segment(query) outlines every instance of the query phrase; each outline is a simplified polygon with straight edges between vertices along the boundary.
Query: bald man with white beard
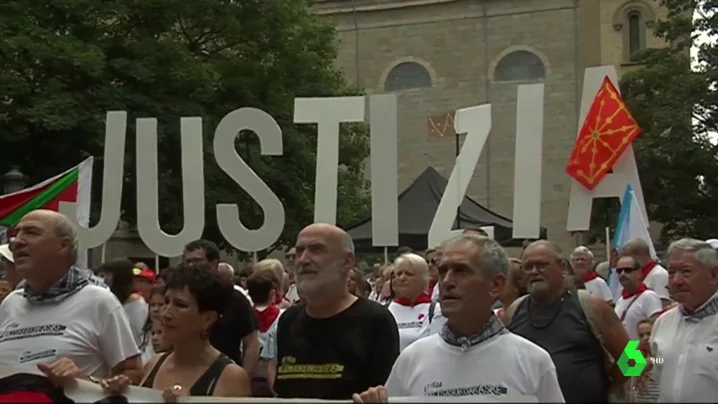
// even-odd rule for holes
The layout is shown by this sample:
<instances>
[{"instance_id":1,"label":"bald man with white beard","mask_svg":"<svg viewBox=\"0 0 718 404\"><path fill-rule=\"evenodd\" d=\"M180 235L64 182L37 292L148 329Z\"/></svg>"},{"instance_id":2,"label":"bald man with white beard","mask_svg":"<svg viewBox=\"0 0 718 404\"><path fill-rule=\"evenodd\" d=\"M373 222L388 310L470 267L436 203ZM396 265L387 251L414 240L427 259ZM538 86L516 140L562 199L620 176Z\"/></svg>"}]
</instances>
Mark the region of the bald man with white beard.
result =
<instances>
[{"instance_id":1,"label":"bald man with white beard","mask_svg":"<svg viewBox=\"0 0 718 404\"><path fill-rule=\"evenodd\" d=\"M279 319L275 337L277 367L274 388L280 398L305 398L349 400L356 391L362 391L385 382L399 353L399 338L397 325L391 313L376 302L358 298L349 293L347 280L351 269L355 267L354 247L350 236L340 228L329 224L317 223L305 227L297 236L295 263L297 289L304 301L287 309Z\"/></svg>"}]
</instances>

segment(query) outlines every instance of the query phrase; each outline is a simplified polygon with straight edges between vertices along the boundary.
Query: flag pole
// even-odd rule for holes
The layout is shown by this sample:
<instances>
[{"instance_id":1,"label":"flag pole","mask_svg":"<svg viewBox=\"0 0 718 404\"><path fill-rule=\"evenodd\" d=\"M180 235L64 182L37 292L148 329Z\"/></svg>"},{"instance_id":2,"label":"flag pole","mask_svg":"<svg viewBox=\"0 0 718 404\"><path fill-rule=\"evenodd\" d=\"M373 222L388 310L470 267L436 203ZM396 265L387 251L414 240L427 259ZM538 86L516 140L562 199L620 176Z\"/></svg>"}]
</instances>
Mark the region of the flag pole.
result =
<instances>
[{"instance_id":1,"label":"flag pole","mask_svg":"<svg viewBox=\"0 0 718 404\"><path fill-rule=\"evenodd\" d=\"M610 266L611 248L610 231L610 227L606 226L605 229L605 238L606 260L609 264L609 268Z\"/></svg>"},{"instance_id":2,"label":"flag pole","mask_svg":"<svg viewBox=\"0 0 718 404\"><path fill-rule=\"evenodd\" d=\"M461 213L461 206L463 199L458 191L458 187L457 188L457 194L458 202L456 214L456 228L459 229L461 228L461 221L460 217ZM455 133L455 157L457 161L460 153L460 137L459 133ZM458 180L456 184L458 185ZM460 175L460 168L459 173Z\"/></svg>"},{"instance_id":3,"label":"flag pole","mask_svg":"<svg viewBox=\"0 0 718 404\"><path fill-rule=\"evenodd\" d=\"M256 251L252 253L253 257L253 263L255 263L255 265L258 261L257 251L256 253Z\"/></svg>"},{"instance_id":4,"label":"flag pole","mask_svg":"<svg viewBox=\"0 0 718 404\"><path fill-rule=\"evenodd\" d=\"M105 263L106 261L106 243L103 243L101 246L101 263Z\"/></svg>"},{"instance_id":5,"label":"flag pole","mask_svg":"<svg viewBox=\"0 0 718 404\"><path fill-rule=\"evenodd\" d=\"M155 254L154 267L155 273L158 274L159 274L160 270L160 258L158 254Z\"/></svg>"}]
</instances>

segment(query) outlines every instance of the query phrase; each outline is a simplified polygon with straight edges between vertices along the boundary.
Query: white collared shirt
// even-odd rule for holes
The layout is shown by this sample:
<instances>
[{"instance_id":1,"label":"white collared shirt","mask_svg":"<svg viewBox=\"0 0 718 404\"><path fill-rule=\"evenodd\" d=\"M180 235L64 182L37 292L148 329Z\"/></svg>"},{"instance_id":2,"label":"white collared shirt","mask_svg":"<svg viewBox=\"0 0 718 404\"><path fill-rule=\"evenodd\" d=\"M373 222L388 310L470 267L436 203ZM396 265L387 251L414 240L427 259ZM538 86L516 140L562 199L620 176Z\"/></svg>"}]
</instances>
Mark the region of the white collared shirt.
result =
<instances>
[{"instance_id":1,"label":"white collared shirt","mask_svg":"<svg viewBox=\"0 0 718 404\"><path fill-rule=\"evenodd\" d=\"M650 340L651 349L654 357L663 360L661 364L654 364L654 379L659 382L660 390L659 402L716 402L718 398L718 315L709 316L699 320L693 320L682 315L678 307L674 307L663 314L657 319L654 325ZM717 293L708 302L717 297Z\"/></svg>"}]
</instances>

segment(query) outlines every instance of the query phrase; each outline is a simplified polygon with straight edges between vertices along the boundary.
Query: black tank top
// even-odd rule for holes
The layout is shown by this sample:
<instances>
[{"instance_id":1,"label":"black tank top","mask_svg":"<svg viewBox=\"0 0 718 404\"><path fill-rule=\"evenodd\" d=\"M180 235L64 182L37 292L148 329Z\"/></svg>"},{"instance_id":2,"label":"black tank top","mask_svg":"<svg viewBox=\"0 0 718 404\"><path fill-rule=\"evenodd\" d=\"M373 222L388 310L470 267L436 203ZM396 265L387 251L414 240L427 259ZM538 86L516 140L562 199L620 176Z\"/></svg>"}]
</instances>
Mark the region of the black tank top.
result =
<instances>
[{"instance_id":1,"label":"black tank top","mask_svg":"<svg viewBox=\"0 0 718 404\"><path fill-rule=\"evenodd\" d=\"M575 403L586 403L607 402L610 383L605 366L603 350L600 343L593 333L579 301L576 288L565 291L560 299L548 305L543 306L532 303L530 297L523 300L517 308L508 327L513 332L537 344L549 352L556 367L558 379L565 401Z\"/></svg>"},{"instance_id":2,"label":"black tank top","mask_svg":"<svg viewBox=\"0 0 718 404\"><path fill-rule=\"evenodd\" d=\"M217 358L197 380L189 390L190 396L212 396L214 392L217 383L226 366L230 364L234 363L230 358L221 353ZM150 372L147 378L142 385L142 387L153 388L154 380L158 371L170 353L165 353L160 357L155 365Z\"/></svg>"}]
</instances>

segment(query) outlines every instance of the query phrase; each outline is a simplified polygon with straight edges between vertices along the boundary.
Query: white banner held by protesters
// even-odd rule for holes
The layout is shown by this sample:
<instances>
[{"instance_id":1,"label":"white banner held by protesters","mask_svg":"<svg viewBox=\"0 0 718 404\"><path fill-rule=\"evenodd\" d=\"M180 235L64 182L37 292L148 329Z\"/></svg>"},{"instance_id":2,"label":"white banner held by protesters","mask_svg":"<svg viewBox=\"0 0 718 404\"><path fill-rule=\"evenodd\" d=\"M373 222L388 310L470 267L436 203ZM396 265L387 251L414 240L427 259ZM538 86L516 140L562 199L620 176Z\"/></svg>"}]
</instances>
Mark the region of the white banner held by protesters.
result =
<instances>
[{"instance_id":1,"label":"white banner held by protesters","mask_svg":"<svg viewBox=\"0 0 718 404\"><path fill-rule=\"evenodd\" d=\"M40 392L48 390L49 380L44 377L38 377L40 371L29 372L28 369L1 366L0 371L0 402L4 396L9 396L14 392L31 392L34 387ZM207 403L310 403L352 403L352 400L334 400L267 398L207 397L183 397L178 401L190 403L196 402ZM64 396L77 403L95 403L107 397L99 385L79 379L77 385L69 388L64 388ZM458 403L538 403L537 399L532 396L509 396L500 397L486 396L444 397L430 397L430 402ZM123 397L130 403L158 403L163 402L161 391L139 387L130 387ZM429 397L390 397L389 403L425 403ZM122 402L114 400L112 402Z\"/></svg>"}]
</instances>

